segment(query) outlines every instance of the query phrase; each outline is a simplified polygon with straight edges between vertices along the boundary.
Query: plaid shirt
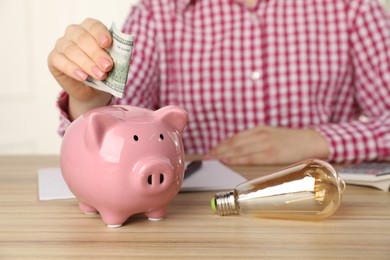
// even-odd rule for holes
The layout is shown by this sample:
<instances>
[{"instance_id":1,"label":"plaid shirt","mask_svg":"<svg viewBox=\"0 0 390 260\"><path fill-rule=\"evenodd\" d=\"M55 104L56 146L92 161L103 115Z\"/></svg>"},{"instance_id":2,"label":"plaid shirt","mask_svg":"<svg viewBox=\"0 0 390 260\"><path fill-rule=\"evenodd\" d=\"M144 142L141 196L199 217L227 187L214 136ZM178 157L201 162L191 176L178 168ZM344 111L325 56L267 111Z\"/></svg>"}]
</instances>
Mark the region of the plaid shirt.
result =
<instances>
[{"instance_id":1,"label":"plaid shirt","mask_svg":"<svg viewBox=\"0 0 390 260\"><path fill-rule=\"evenodd\" d=\"M205 153L224 139L240 131L260 125L294 128L314 128L327 139L330 146L329 161L340 162L385 159L390 159L390 20L388 15L376 0L260 0L254 8L248 8L237 0L144 0L133 8L124 26L124 32L136 35L135 46L125 96L115 103L134 105L153 109L170 104L183 107L189 112L190 120L184 135L184 142L187 153ZM63 118L61 129L65 129L68 122ZM66 112L64 97L60 104Z\"/></svg>"}]
</instances>

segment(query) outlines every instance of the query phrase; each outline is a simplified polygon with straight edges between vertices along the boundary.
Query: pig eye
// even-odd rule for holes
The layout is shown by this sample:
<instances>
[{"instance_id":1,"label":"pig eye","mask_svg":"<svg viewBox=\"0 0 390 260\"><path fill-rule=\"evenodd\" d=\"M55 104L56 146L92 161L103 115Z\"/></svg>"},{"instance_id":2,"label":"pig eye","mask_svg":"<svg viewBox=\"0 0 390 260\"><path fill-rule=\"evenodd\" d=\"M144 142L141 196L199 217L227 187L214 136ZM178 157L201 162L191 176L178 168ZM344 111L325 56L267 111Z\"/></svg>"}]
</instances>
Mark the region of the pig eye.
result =
<instances>
[{"instance_id":1,"label":"pig eye","mask_svg":"<svg viewBox=\"0 0 390 260\"><path fill-rule=\"evenodd\" d=\"M164 135L162 134L160 134L160 140L164 140Z\"/></svg>"},{"instance_id":2,"label":"pig eye","mask_svg":"<svg viewBox=\"0 0 390 260\"><path fill-rule=\"evenodd\" d=\"M134 135L133 137L134 141L138 141L139 139L137 135Z\"/></svg>"}]
</instances>

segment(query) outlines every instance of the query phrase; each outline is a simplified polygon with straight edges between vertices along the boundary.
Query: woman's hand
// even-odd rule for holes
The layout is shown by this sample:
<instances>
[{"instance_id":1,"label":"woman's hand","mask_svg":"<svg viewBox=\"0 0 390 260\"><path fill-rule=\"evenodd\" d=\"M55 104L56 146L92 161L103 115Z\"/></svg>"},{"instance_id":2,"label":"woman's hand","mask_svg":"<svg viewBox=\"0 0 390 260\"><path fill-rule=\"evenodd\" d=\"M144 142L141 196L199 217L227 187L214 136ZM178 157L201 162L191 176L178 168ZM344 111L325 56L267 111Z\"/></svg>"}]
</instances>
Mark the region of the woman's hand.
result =
<instances>
[{"instance_id":1,"label":"woman's hand","mask_svg":"<svg viewBox=\"0 0 390 260\"><path fill-rule=\"evenodd\" d=\"M68 26L64 36L58 39L54 48L50 53L48 57L48 66L50 71L61 86L69 94L69 109L74 111L73 119L86 110L96 107L106 105L112 96L107 93L99 91L84 84L83 82L89 76L99 80L106 78L108 72L113 68L113 61L104 48L110 47L112 43L111 35L107 28L99 21L91 19L86 19L81 24Z\"/></svg>"},{"instance_id":2,"label":"woman's hand","mask_svg":"<svg viewBox=\"0 0 390 260\"><path fill-rule=\"evenodd\" d=\"M238 165L263 164L263 165L278 164L289 164L309 158L327 159L329 152L329 148L327 142L319 133L312 129L300 129L280 128L264 126L260 126L239 133L227 139L210 151L206 157L213 157L222 161L227 164Z\"/></svg>"}]
</instances>

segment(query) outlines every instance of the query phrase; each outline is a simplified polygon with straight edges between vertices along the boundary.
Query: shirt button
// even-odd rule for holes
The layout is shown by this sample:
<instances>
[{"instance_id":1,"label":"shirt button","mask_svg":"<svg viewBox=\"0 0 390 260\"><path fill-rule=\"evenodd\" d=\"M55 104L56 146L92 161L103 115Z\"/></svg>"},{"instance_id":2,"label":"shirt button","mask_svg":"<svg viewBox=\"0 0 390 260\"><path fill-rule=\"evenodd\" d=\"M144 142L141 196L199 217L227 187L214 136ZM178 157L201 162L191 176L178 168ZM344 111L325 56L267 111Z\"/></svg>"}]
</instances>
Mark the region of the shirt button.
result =
<instances>
[{"instance_id":1,"label":"shirt button","mask_svg":"<svg viewBox=\"0 0 390 260\"><path fill-rule=\"evenodd\" d=\"M257 14L253 13L251 14L251 18L253 22L257 22L258 20Z\"/></svg>"},{"instance_id":2,"label":"shirt button","mask_svg":"<svg viewBox=\"0 0 390 260\"><path fill-rule=\"evenodd\" d=\"M253 80L257 80L260 79L261 75L261 72L259 71L253 71L251 75L251 77Z\"/></svg>"}]
</instances>

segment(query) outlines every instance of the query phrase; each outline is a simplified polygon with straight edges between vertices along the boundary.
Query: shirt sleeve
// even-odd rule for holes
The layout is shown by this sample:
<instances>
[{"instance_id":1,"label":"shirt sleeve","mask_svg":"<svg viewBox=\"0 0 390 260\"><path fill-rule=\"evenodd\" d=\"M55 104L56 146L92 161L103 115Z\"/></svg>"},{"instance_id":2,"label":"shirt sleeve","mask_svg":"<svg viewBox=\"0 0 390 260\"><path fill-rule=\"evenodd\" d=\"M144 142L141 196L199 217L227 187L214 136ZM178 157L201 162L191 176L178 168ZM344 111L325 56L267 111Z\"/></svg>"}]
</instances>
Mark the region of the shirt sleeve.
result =
<instances>
[{"instance_id":1,"label":"shirt sleeve","mask_svg":"<svg viewBox=\"0 0 390 260\"><path fill-rule=\"evenodd\" d=\"M157 44L158 40L158 36L156 32L156 23L154 20L153 9L148 1L142 1L133 7L124 25L123 30L124 33L135 35L134 46L132 57L129 70L128 79L125 92L122 99L117 99L117 104L131 105L153 109L157 109L159 106L159 53L158 49L160 45Z\"/></svg>"},{"instance_id":2,"label":"shirt sleeve","mask_svg":"<svg viewBox=\"0 0 390 260\"><path fill-rule=\"evenodd\" d=\"M61 91L58 97L57 102L57 106L60 112L59 121L59 125L57 131L60 136L62 136L65 134L66 130L71 123L68 112L68 102L69 98L68 94L64 91ZM107 105L114 105L115 103L115 97L112 97L110 101Z\"/></svg>"},{"instance_id":3,"label":"shirt sleeve","mask_svg":"<svg viewBox=\"0 0 390 260\"><path fill-rule=\"evenodd\" d=\"M65 91L61 91L57 100L57 106L60 112L59 121L59 125L57 131L60 136L62 136L64 135L67 128L70 124L71 123L69 119L68 112L68 95Z\"/></svg>"},{"instance_id":4,"label":"shirt sleeve","mask_svg":"<svg viewBox=\"0 0 390 260\"><path fill-rule=\"evenodd\" d=\"M343 123L331 123L315 127L327 140L331 148L330 154L328 159L335 162L355 162L375 160L390 160L390 17L379 3L374 0L361 0L361 4L357 10L351 27L350 44L351 60L355 75L355 95L356 103L361 111L362 116L359 120Z\"/></svg>"}]
</instances>

